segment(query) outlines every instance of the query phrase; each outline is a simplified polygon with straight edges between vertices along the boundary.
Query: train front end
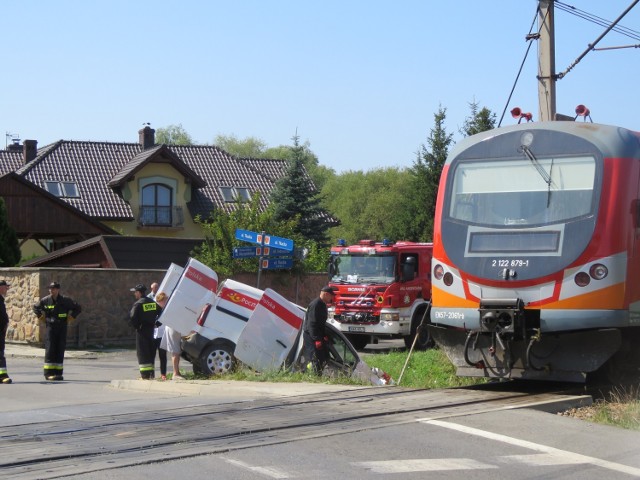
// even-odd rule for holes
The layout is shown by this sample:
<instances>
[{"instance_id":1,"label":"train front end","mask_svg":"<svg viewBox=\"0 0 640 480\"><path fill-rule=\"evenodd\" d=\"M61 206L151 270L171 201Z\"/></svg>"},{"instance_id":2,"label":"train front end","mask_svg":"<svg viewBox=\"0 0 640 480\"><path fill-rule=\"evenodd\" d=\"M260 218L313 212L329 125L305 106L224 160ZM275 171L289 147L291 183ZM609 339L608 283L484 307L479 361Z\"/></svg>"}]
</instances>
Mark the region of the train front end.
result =
<instances>
[{"instance_id":1,"label":"train front end","mask_svg":"<svg viewBox=\"0 0 640 480\"><path fill-rule=\"evenodd\" d=\"M640 273L638 188L640 176L640 149L637 135L625 129L588 123L544 122L496 129L463 140L450 155L442 173L435 219L432 282L431 334L463 376L539 379L582 382L588 373L598 371L626 348L638 350L637 336L640 325L640 282L633 281Z\"/></svg>"}]
</instances>

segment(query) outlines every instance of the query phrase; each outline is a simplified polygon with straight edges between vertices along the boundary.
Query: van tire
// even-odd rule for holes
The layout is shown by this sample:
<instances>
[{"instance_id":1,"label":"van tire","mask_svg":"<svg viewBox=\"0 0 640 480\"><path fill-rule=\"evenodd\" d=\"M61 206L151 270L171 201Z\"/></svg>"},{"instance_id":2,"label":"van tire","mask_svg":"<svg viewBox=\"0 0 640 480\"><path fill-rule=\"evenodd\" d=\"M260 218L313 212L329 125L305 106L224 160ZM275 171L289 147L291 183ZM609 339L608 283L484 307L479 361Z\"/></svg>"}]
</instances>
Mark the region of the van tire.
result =
<instances>
[{"instance_id":1,"label":"van tire","mask_svg":"<svg viewBox=\"0 0 640 480\"><path fill-rule=\"evenodd\" d=\"M236 362L234 357L235 345L233 342L223 339L216 339L205 347L200 355L198 360L200 372L206 375L222 375L228 373L234 369ZM196 370L194 361L194 372Z\"/></svg>"}]
</instances>

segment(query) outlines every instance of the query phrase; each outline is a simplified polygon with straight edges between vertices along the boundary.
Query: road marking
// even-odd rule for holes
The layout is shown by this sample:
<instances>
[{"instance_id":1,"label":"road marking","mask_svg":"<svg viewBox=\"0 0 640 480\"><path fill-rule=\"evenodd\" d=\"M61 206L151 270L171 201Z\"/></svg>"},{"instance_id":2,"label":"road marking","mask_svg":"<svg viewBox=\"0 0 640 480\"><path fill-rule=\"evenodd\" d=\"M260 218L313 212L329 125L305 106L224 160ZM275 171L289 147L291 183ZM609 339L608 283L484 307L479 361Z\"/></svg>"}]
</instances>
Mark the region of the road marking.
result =
<instances>
[{"instance_id":1,"label":"road marking","mask_svg":"<svg viewBox=\"0 0 640 480\"><path fill-rule=\"evenodd\" d=\"M374 473L383 474L435 471L465 470L490 469L500 468L491 464L482 463L472 459L460 458L439 458L437 459L408 459L388 461L353 462L352 465L370 470Z\"/></svg>"},{"instance_id":2,"label":"road marking","mask_svg":"<svg viewBox=\"0 0 640 480\"><path fill-rule=\"evenodd\" d=\"M289 474L278 469L273 467L267 467L251 466L251 465L241 461L228 458L222 458L227 462L238 467L254 472L262 474L270 478L279 479L285 479L290 478Z\"/></svg>"},{"instance_id":3,"label":"road marking","mask_svg":"<svg viewBox=\"0 0 640 480\"><path fill-rule=\"evenodd\" d=\"M545 460L549 461L553 458L554 465L558 465L562 463L567 464L589 464L601 467L607 469L640 477L640 468L636 468L625 465L571 452L540 444L478 429L461 425L437 420L424 419L418 421L422 423L434 425L468 434L525 448L547 454ZM524 457L515 455L510 458Z\"/></svg>"},{"instance_id":4,"label":"road marking","mask_svg":"<svg viewBox=\"0 0 640 480\"><path fill-rule=\"evenodd\" d=\"M583 459L573 458L575 459L568 458L564 455L560 455L553 453L539 453L541 454L519 455L513 455L498 457L499 462L503 460L526 464L530 466L548 466L574 464L583 464L587 463Z\"/></svg>"}]
</instances>

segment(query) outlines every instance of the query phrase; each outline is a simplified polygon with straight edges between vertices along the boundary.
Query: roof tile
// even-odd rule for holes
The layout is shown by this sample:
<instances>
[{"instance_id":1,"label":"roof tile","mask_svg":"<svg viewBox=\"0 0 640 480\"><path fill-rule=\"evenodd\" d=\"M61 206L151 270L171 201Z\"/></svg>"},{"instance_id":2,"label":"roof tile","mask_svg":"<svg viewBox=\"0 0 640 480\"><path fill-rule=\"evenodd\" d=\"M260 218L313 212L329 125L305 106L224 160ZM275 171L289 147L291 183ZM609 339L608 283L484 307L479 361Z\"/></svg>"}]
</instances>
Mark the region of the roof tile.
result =
<instances>
[{"instance_id":1,"label":"roof tile","mask_svg":"<svg viewBox=\"0 0 640 480\"><path fill-rule=\"evenodd\" d=\"M269 202L269 195L276 183L286 172L287 164L286 160L260 159L239 159L214 146L197 145L185 146L171 145L157 145L144 151L139 143L122 143L62 140L38 149L38 156L26 165L22 165L22 152L0 151L0 174L13 171L35 184L46 189L45 181L75 181L80 194L80 198L61 198L91 217L101 220L132 220L134 216L130 206L119 194L117 186L147 162L161 158L172 163L176 169L186 176L191 178L194 189L191 201L188 205L191 214L208 217L213 208L217 207L228 212L238 208L236 204L224 202L219 187L247 187L252 195L259 191L261 195L261 206L265 209Z\"/></svg>"}]
</instances>

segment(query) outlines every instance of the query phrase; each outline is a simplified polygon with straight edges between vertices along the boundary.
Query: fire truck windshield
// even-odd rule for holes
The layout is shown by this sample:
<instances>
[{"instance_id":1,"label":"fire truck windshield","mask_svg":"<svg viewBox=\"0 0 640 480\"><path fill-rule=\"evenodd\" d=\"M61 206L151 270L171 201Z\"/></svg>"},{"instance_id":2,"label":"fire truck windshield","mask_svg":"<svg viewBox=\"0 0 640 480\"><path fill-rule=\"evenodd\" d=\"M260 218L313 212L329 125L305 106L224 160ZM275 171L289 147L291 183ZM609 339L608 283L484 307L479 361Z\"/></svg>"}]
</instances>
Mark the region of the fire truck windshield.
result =
<instances>
[{"instance_id":1,"label":"fire truck windshield","mask_svg":"<svg viewBox=\"0 0 640 480\"><path fill-rule=\"evenodd\" d=\"M366 255L341 255L334 257L335 271L331 280L332 282L351 283L376 283L389 284L395 282L396 262L396 256Z\"/></svg>"}]
</instances>

